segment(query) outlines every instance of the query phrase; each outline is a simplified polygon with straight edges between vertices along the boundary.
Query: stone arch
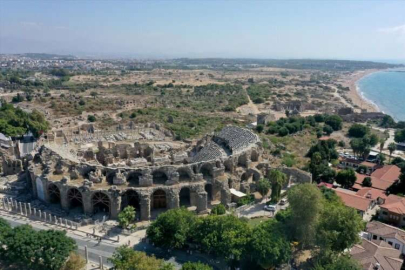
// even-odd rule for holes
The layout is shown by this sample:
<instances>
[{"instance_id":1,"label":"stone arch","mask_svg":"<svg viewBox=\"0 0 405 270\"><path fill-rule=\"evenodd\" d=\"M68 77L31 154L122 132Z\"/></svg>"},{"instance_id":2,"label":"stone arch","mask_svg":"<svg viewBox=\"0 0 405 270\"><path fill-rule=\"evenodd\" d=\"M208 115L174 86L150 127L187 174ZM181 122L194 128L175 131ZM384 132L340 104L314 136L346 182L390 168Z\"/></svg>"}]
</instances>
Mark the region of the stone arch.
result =
<instances>
[{"instance_id":1,"label":"stone arch","mask_svg":"<svg viewBox=\"0 0 405 270\"><path fill-rule=\"evenodd\" d=\"M69 209L80 208L83 212L83 197L81 192L76 188L70 188L67 193L67 197L68 201Z\"/></svg>"},{"instance_id":2,"label":"stone arch","mask_svg":"<svg viewBox=\"0 0 405 270\"><path fill-rule=\"evenodd\" d=\"M186 187L184 187L180 190L179 195L179 202L180 206L184 206L189 207L191 204L191 193L190 188Z\"/></svg>"},{"instance_id":3,"label":"stone arch","mask_svg":"<svg viewBox=\"0 0 405 270\"><path fill-rule=\"evenodd\" d=\"M204 188L207 193L207 201L212 201L213 199L213 188L212 184L208 183L207 183Z\"/></svg>"},{"instance_id":4,"label":"stone arch","mask_svg":"<svg viewBox=\"0 0 405 270\"><path fill-rule=\"evenodd\" d=\"M242 174L241 177L241 182L243 182L248 181L249 177L248 173L246 172Z\"/></svg>"},{"instance_id":5,"label":"stone arch","mask_svg":"<svg viewBox=\"0 0 405 270\"><path fill-rule=\"evenodd\" d=\"M218 159L216 162L216 166L217 168L221 168L222 166L221 167L221 163Z\"/></svg>"},{"instance_id":6,"label":"stone arch","mask_svg":"<svg viewBox=\"0 0 405 270\"><path fill-rule=\"evenodd\" d=\"M108 173L107 174L106 178L107 184L108 182L111 186L113 183L114 178L116 175L116 171L112 171Z\"/></svg>"},{"instance_id":7,"label":"stone arch","mask_svg":"<svg viewBox=\"0 0 405 270\"><path fill-rule=\"evenodd\" d=\"M167 198L165 190L159 189L155 191L154 191L152 195L152 209L159 209L166 208L167 206Z\"/></svg>"},{"instance_id":8,"label":"stone arch","mask_svg":"<svg viewBox=\"0 0 405 270\"><path fill-rule=\"evenodd\" d=\"M89 175L91 172L95 172L96 170L95 168L89 167L83 174L83 178L88 179L89 179Z\"/></svg>"},{"instance_id":9,"label":"stone arch","mask_svg":"<svg viewBox=\"0 0 405 270\"><path fill-rule=\"evenodd\" d=\"M139 186L141 175L142 177L142 173L138 171L133 171L128 174L127 181L128 182L130 186Z\"/></svg>"},{"instance_id":10,"label":"stone arch","mask_svg":"<svg viewBox=\"0 0 405 270\"><path fill-rule=\"evenodd\" d=\"M238 166L247 167L247 157L245 153L244 155L240 155L238 158Z\"/></svg>"},{"instance_id":11,"label":"stone arch","mask_svg":"<svg viewBox=\"0 0 405 270\"><path fill-rule=\"evenodd\" d=\"M111 202L109 196L103 192L95 192L92 197L93 213L97 213L102 212L108 214L109 214L111 206Z\"/></svg>"},{"instance_id":12,"label":"stone arch","mask_svg":"<svg viewBox=\"0 0 405 270\"><path fill-rule=\"evenodd\" d=\"M49 202L53 204L60 204L61 198L60 190L59 189L55 184L51 183L48 186L48 194Z\"/></svg>"},{"instance_id":13,"label":"stone arch","mask_svg":"<svg viewBox=\"0 0 405 270\"><path fill-rule=\"evenodd\" d=\"M228 186L229 188L233 188L233 181L230 177L228 180Z\"/></svg>"},{"instance_id":14,"label":"stone arch","mask_svg":"<svg viewBox=\"0 0 405 270\"><path fill-rule=\"evenodd\" d=\"M259 159L259 154L256 150L252 150L251 153L251 161L253 162L257 162Z\"/></svg>"},{"instance_id":15,"label":"stone arch","mask_svg":"<svg viewBox=\"0 0 405 270\"><path fill-rule=\"evenodd\" d=\"M213 176L213 170L211 164L207 163L205 163L205 164L201 166L200 171L200 172L203 176L203 178L207 180L211 180Z\"/></svg>"},{"instance_id":16,"label":"stone arch","mask_svg":"<svg viewBox=\"0 0 405 270\"><path fill-rule=\"evenodd\" d=\"M233 163L232 159L229 159L224 162L225 172L232 173L233 171Z\"/></svg>"},{"instance_id":17,"label":"stone arch","mask_svg":"<svg viewBox=\"0 0 405 270\"><path fill-rule=\"evenodd\" d=\"M167 174L163 171L159 170L152 172L153 184L164 185L168 178Z\"/></svg>"},{"instance_id":18,"label":"stone arch","mask_svg":"<svg viewBox=\"0 0 405 270\"><path fill-rule=\"evenodd\" d=\"M122 195L122 198L121 209L122 211L125 207L130 206L134 207L136 209L136 213L139 214L140 212L140 197L138 193L134 190L130 190L132 189L128 190Z\"/></svg>"},{"instance_id":19,"label":"stone arch","mask_svg":"<svg viewBox=\"0 0 405 270\"><path fill-rule=\"evenodd\" d=\"M190 174L186 168L181 168L176 171L179 173L179 181L182 182L187 182L192 180L192 178Z\"/></svg>"},{"instance_id":20,"label":"stone arch","mask_svg":"<svg viewBox=\"0 0 405 270\"><path fill-rule=\"evenodd\" d=\"M252 174L253 178L252 176L253 181L257 182L258 181L260 180L261 176L261 175L258 171L254 170L253 169Z\"/></svg>"}]
</instances>

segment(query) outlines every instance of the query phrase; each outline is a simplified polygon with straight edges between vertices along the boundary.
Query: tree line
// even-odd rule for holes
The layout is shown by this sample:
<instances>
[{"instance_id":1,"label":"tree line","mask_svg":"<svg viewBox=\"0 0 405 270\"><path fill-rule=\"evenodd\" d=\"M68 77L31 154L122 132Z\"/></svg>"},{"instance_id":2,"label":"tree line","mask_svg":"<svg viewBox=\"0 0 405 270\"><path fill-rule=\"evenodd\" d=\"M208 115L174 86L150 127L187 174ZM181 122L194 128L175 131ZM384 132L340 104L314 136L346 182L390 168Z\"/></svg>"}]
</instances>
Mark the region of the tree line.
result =
<instances>
[{"instance_id":1,"label":"tree line","mask_svg":"<svg viewBox=\"0 0 405 270\"><path fill-rule=\"evenodd\" d=\"M160 215L150 226L147 231L147 235L151 242L160 247L181 249L196 248L202 252L225 260L230 266L245 269L266 269L278 267L289 262L296 251L309 250L313 253L310 262L315 269L329 269L333 264L336 268L343 263L351 265L355 269L360 269L356 262L352 261L344 251L360 240L358 235L364 226L360 215L353 209L345 207L333 190L321 190L312 184L301 184L289 189L288 196L290 204L287 210L280 211L275 218L264 222L253 228L248 224L248 220L231 215L211 215L204 217L199 217L184 208L170 210Z\"/></svg>"}]
</instances>

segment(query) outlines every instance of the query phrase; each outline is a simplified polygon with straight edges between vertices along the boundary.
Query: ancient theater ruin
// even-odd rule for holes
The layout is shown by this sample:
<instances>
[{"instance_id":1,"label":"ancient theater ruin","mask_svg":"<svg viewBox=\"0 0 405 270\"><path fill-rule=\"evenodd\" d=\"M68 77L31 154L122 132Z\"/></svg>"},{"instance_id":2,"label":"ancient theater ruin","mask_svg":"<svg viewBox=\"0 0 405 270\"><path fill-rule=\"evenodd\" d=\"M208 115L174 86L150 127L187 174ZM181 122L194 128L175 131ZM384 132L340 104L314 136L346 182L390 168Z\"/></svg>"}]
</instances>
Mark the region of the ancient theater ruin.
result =
<instances>
[{"instance_id":1,"label":"ancient theater ruin","mask_svg":"<svg viewBox=\"0 0 405 270\"><path fill-rule=\"evenodd\" d=\"M65 146L54 147L44 144L28 164L26 175L34 198L47 204L59 205L65 213L79 213L87 218L99 214L115 220L121 210L129 205L135 207L138 220L150 220L163 211L184 206L197 213L205 213L212 205L221 203L229 208L232 201L232 190L248 193L255 192L256 181L266 176L270 168L268 161L262 159L262 149L259 137L250 130L234 126L226 126L220 132L206 136L196 142L154 141L98 141L91 147L79 149L72 156L73 148L68 151L71 155L61 150ZM297 181L311 181L310 176L304 174L296 176L296 171L285 168L288 175Z\"/></svg>"}]
</instances>

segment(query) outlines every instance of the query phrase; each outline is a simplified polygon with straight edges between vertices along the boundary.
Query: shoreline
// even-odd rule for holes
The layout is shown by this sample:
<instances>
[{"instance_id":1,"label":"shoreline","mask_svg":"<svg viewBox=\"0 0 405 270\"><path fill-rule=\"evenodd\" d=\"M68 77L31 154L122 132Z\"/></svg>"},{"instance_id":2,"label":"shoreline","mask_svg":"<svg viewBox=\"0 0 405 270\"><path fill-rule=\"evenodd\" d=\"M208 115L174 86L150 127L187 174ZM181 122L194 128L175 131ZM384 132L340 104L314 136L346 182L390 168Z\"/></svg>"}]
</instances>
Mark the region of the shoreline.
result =
<instances>
[{"instance_id":1,"label":"shoreline","mask_svg":"<svg viewBox=\"0 0 405 270\"><path fill-rule=\"evenodd\" d=\"M375 104L374 103L363 96L358 86L357 87L357 82L361 79L373 73L375 73L380 71L383 69L371 69L373 70L368 70L358 71L352 74L346 78L342 85L346 87L349 87L350 91L347 93L347 97L351 99L353 103L353 108L356 104L359 107L354 109L360 110L363 109L367 110L367 112L382 112L382 110Z\"/></svg>"}]
</instances>

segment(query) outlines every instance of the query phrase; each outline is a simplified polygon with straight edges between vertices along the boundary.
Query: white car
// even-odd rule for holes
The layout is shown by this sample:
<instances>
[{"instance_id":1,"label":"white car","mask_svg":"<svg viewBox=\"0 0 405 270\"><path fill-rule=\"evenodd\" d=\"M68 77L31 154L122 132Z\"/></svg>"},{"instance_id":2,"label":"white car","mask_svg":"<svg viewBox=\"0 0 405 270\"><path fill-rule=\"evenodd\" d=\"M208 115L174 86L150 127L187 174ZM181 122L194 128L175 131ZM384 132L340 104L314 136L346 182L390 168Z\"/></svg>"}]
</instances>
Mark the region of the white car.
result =
<instances>
[{"instance_id":1,"label":"white car","mask_svg":"<svg viewBox=\"0 0 405 270\"><path fill-rule=\"evenodd\" d=\"M277 206L275 205L265 205L264 208L265 211L275 212L277 210Z\"/></svg>"},{"instance_id":2,"label":"white car","mask_svg":"<svg viewBox=\"0 0 405 270\"><path fill-rule=\"evenodd\" d=\"M286 198L282 198L284 199L280 199L282 200L278 203L281 205L285 205L287 203L287 199Z\"/></svg>"}]
</instances>

